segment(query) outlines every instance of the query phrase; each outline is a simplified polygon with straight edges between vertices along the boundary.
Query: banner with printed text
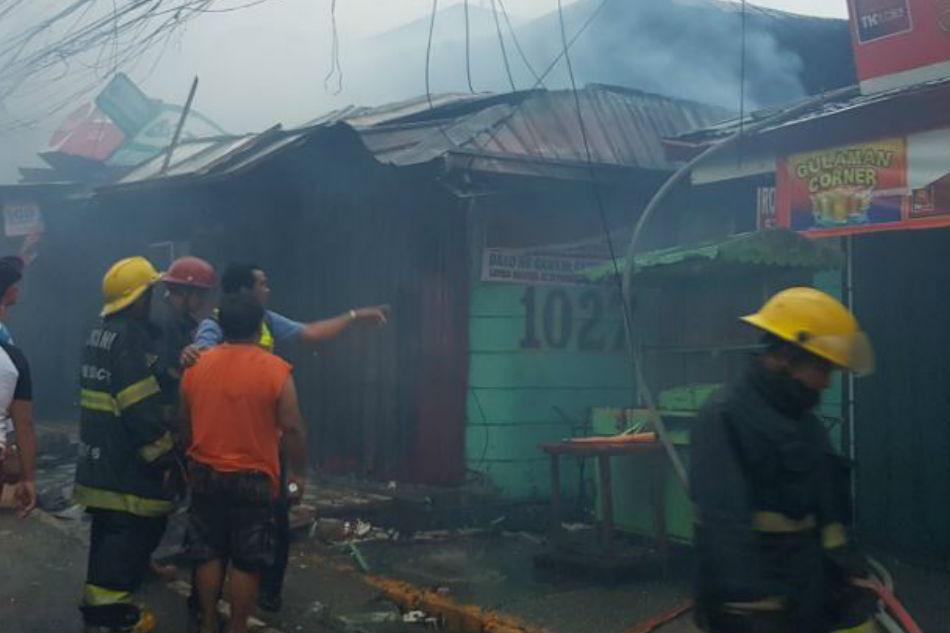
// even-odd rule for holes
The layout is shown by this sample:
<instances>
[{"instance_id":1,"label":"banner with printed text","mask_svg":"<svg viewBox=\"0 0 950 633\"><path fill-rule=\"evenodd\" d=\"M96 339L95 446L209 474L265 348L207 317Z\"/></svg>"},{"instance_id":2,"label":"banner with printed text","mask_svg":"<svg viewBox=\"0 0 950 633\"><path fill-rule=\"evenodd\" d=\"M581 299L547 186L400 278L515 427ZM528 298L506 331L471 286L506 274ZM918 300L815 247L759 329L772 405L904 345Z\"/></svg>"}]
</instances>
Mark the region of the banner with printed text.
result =
<instances>
[{"instance_id":1,"label":"banner with printed text","mask_svg":"<svg viewBox=\"0 0 950 633\"><path fill-rule=\"evenodd\" d=\"M594 283L582 274L585 269L602 264L606 259L601 257L582 256L553 252L538 252L500 248L488 248L483 251L481 281L528 284L575 285L587 285Z\"/></svg>"},{"instance_id":2,"label":"banner with printed text","mask_svg":"<svg viewBox=\"0 0 950 633\"><path fill-rule=\"evenodd\" d=\"M776 184L777 222L779 226L816 235L842 235L870 231L927 228L950 225L950 208L948 190L950 183L950 130L941 130L902 138L886 139L788 156L778 161Z\"/></svg>"}]
</instances>

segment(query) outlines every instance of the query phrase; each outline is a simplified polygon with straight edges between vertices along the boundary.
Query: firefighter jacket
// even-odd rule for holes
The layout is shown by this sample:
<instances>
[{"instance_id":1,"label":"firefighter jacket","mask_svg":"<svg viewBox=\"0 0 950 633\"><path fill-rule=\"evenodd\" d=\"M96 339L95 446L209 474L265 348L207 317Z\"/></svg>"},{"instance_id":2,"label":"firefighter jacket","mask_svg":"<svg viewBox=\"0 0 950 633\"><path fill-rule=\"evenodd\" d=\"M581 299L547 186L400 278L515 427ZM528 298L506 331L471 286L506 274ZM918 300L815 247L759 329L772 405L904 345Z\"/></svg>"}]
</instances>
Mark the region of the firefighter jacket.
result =
<instances>
[{"instance_id":1,"label":"firefighter jacket","mask_svg":"<svg viewBox=\"0 0 950 633\"><path fill-rule=\"evenodd\" d=\"M166 485L173 439L165 424L160 386L152 370L155 358L149 351L151 338L147 325L121 313L104 318L91 332L85 343L82 357L80 407L80 453L76 477L75 497L77 502L88 507L126 512L147 517L167 515L173 508L171 489Z\"/></svg>"},{"instance_id":2,"label":"firefighter jacket","mask_svg":"<svg viewBox=\"0 0 950 633\"><path fill-rule=\"evenodd\" d=\"M742 630L781 633L834 631L863 623L873 610L874 600L849 585L849 577L864 574L863 560L848 539L846 527L850 521L850 491L847 462L834 454L822 421L811 411L818 394L809 397L804 387L786 375L767 371L756 357L744 379L709 402L698 418L691 442L691 493L695 506L695 542L698 561L696 583L696 617L700 627L713 632Z\"/></svg>"}]
</instances>

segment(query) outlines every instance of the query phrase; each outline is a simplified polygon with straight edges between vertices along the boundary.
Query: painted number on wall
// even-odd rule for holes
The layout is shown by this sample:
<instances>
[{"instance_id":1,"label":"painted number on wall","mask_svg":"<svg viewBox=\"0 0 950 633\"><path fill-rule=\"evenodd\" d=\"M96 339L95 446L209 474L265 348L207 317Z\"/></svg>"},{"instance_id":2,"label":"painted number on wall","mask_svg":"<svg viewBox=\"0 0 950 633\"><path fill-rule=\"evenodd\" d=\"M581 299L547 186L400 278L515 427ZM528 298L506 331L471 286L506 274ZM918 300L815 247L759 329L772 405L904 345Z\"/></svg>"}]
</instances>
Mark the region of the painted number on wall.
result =
<instances>
[{"instance_id":1,"label":"painted number on wall","mask_svg":"<svg viewBox=\"0 0 950 633\"><path fill-rule=\"evenodd\" d=\"M559 288L550 288L527 286L520 301L524 307L524 335L520 343L521 349L574 349L587 352L618 352L624 349L625 341L619 299L616 293L597 288L586 289L578 293Z\"/></svg>"}]
</instances>

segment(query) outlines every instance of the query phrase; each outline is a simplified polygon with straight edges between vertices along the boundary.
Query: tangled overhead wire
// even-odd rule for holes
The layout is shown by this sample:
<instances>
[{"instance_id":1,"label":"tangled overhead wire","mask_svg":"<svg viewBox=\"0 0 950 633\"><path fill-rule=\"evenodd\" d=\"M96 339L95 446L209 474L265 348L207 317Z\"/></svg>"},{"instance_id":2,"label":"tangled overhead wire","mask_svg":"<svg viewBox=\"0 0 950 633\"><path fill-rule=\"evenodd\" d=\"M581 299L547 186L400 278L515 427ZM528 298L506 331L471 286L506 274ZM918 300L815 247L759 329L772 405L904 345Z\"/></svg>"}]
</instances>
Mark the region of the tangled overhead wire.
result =
<instances>
[{"instance_id":1,"label":"tangled overhead wire","mask_svg":"<svg viewBox=\"0 0 950 633\"><path fill-rule=\"evenodd\" d=\"M249 8L272 0L131 0L124 2L113 0L71 0L50 15L43 15L33 0L0 0L0 19L7 24L22 24L20 28L6 35L0 43L0 102L39 97L30 109L35 120L46 118L75 103L101 85L103 79L121 70L130 71L143 62L152 62L148 74L155 68L175 34L180 32L193 19L205 14L229 13ZM55 98L49 97L51 84L68 76L72 79L69 93L64 95L60 89ZM0 130L28 125L31 121L2 121Z\"/></svg>"}]
</instances>

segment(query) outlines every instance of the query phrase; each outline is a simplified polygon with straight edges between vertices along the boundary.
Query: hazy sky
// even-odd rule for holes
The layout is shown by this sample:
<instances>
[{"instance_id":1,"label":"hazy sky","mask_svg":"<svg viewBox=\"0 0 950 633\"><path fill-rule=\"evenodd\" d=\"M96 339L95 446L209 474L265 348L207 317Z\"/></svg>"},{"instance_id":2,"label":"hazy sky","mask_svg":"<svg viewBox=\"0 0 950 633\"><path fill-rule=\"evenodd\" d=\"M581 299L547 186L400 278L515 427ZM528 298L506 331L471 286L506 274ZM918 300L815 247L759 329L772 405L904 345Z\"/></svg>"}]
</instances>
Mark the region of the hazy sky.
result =
<instances>
[{"instance_id":1,"label":"hazy sky","mask_svg":"<svg viewBox=\"0 0 950 633\"><path fill-rule=\"evenodd\" d=\"M330 0L271 0L239 11L201 16L177 31L167 47L142 57L130 66L121 68L151 96L172 103L182 103L194 75L201 77L194 107L232 132L263 130L279 121L287 125L300 124L334 108L351 104L371 105L423 94L424 50L397 50L385 54L407 74L404 94L393 94L385 82L373 77L377 67L366 63L383 42L372 37L415 21L421 22L402 36L417 44L425 41L425 20L430 14L433 0L337 0L336 16L345 82L339 95L325 87L324 78L330 65ZM0 103L0 121L34 120L11 133L6 125L0 137L0 183L16 178L16 165L40 163L36 155L54 130L76 103L88 101L98 87L83 96L63 100L84 82L104 85L110 73L97 70L91 76L87 62L97 62L95 51L71 65L71 73L34 81L31 90ZM847 0L748 0L752 4L815 16L847 18ZM554 11L558 0L502 0L515 25ZM463 22L446 19L436 23L436 40L462 38ZM39 0L30 8L41 16L56 9L60 0ZM471 8L491 11L492 0L469 0ZM8 19L0 25L0 42L6 31L15 32L19 25ZM446 83L433 76L433 92L452 90ZM461 4L463 0L438 0L439 10ZM494 36L494 25L482 10L482 25ZM247 0L220 0L220 7L243 5ZM44 112L60 101L69 107L49 115ZM432 55L439 61L446 59L437 48ZM480 89L502 89L491 85L481 82ZM669 0L686 4L706 0ZM612 0L617 3L635 3L643 0ZM563 0L566 7L577 0Z\"/></svg>"},{"instance_id":2,"label":"hazy sky","mask_svg":"<svg viewBox=\"0 0 950 633\"><path fill-rule=\"evenodd\" d=\"M338 0L338 17L341 25L345 25L348 32L356 36L387 30L400 23L427 15L431 9L432 4L431 0ZM847 18L847 0L750 0L749 4L792 12L827 17ZM550 11L556 6L556 0L507 0L504 4L508 12L524 17L534 17ZM470 6L481 6L489 9L491 4L490 0L470 0ZM460 4L462 0L439 0L439 8ZM563 0L565 6L575 0ZM630 2L637 0L620 0ZM272 0L278 2L288 0Z\"/></svg>"}]
</instances>

